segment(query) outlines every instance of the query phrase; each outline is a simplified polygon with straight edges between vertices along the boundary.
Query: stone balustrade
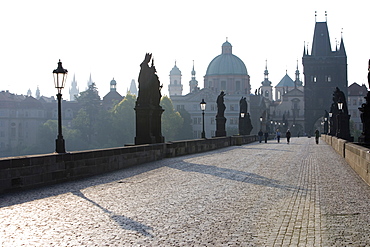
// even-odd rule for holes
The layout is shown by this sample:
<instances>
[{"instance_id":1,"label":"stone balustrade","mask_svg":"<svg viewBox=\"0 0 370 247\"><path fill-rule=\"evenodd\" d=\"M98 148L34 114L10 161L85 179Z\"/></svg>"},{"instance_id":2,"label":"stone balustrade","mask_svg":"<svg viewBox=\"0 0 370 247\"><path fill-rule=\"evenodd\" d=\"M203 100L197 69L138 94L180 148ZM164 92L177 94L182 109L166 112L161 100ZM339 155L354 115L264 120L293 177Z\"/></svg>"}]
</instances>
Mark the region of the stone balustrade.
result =
<instances>
[{"instance_id":1,"label":"stone balustrade","mask_svg":"<svg viewBox=\"0 0 370 247\"><path fill-rule=\"evenodd\" d=\"M347 162L360 177L370 186L370 149L362 146L355 143L345 141L336 137L328 135L322 135L320 138L333 147L333 149L343 157L344 157Z\"/></svg>"},{"instance_id":2,"label":"stone balustrade","mask_svg":"<svg viewBox=\"0 0 370 247\"><path fill-rule=\"evenodd\" d=\"M206 139L187 140L157 144L128 146L115 148L104 149L73 152L62 154L50 154L15 157L0 158L0 193L33 188L53 184L74 180L117 170L132 166L167 158L209 151L229 146L240 145L256 141L256 136L241 136L221 137Z\"/></svg>"}]
</instances>

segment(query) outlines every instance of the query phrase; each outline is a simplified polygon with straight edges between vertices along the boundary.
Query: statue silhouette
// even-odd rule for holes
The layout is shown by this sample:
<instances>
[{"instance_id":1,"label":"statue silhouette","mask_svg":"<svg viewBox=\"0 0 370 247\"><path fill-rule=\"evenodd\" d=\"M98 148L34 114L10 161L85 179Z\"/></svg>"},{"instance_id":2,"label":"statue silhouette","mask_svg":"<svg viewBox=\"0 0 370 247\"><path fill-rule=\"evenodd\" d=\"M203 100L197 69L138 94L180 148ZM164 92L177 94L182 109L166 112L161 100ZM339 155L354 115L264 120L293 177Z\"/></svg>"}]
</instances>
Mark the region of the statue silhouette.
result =
<instances>
[{"instance_id":1,"label":"statue silhouette","mask_svg":"<svg viewBox=\"0 0 370 247\"><path fill-rule=\"evenodd\" d=\"M217 98L217 102L216 100L218 110L217 113L216 117L224 117L224 114L226 107L224 103L224 98L225 94L222 90L220 94Z\"/></svg>"}]
</instances>

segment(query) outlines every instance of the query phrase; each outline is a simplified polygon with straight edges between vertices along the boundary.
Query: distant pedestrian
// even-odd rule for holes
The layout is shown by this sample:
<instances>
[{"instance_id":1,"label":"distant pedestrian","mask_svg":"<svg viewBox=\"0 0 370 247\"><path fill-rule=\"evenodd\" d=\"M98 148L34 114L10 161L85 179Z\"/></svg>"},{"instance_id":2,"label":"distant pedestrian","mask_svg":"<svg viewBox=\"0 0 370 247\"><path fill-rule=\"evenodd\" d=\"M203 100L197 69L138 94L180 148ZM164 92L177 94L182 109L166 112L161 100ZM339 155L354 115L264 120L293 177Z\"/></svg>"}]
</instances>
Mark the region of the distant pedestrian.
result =
<instances>
[{"instance_id":1,"label":"distant pedestrian","mask_svg":"<svg viewBox=\"0 0 370 247\"><path fill-rule=\"evenodd\" d=\"M267 143L268 138L269 134L268 131L265 131L264 135L265 143Z\"/></svg>"},{"instance_id":2,"label":"distant pedestrian","mask_svg":"<svg viewBox=\"0 0 370 247\"><path fill-rule=\"evenodd\" d=\"M289 129L288 129L286 133L287 143L288 145L290 143L291 133Z\"/></svg>"},{"instance_id":3,"label":"distant pedestrian","mask_svg":"<svg viewBox=\"0 0 370 247\"><path fill-rule=\"evenodd\" d=\"M278 128L276 131L276 135L277 141L279 144L280 142L281 133Z\"/></svg>"},{"instance_id":4,"label":"distant pedestrian","mask_svg":"<svg viewBox=\"0 0 370 247\"><path fill-rule=\"evenodd\" d=\"M262 129L258 132L259 142L260 144L262 141L263 134Z\"/></svg>"},{"instance_id":5,"label":"distant pedestrian","mask_svg":"<svg viewBox=\"0 0 370 247\"><path fill-rule=\"evenodd\" d=\"M315 136L316 144L319 144L319 138L320 134L317 128L315 131Z\"/></svg>"}]
</instances>

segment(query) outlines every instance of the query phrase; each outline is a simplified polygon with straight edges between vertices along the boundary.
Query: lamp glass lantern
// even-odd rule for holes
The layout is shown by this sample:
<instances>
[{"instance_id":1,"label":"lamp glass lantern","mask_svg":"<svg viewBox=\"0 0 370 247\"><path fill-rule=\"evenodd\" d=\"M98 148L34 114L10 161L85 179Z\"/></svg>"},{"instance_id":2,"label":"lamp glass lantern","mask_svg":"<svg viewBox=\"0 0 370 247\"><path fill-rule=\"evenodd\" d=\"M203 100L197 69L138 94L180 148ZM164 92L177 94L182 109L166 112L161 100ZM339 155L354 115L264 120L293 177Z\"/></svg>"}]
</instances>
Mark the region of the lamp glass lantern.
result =
<instances>
[{"instance_id":1,"label":"lamp glass lantern","mask_svg":"<svg viewBox=\"0 0 370 247\"><path fill-rule=\"evenodd\" d=\"M204 111L206 108L206 103L203 98L202 101L200 103L201 110Z\"/></svg>"},{"instance_id":2,"label":"lamp glass lantern","mask_svg":"<svg viewBox=\"0 0 370 247\"><path fill-rule=\"evenodd\" d=\"M341 112L343 108L343 102L342 101L338 101L338 108Z\"/></svg>"},{"instance_id":3,"label":"lamp glass lantern","mask_svg":"<svg viewBox=\"0 0 370 247\"><path fill-rule=\"evenodd\" d=\"M245 114L246 113L242 112L240 114L241 118L244 118Z\"/></svg>"},{"instance_id":4,"label":"lamp glass lantern","mask_svg":"<svg viewBox=\"0 0 370 247\"><path fill-rule=\"evenodd\" d=\"M67 70L62 67L62 63L59 59L57 70L56 68L53 72L55 88L57 88L59 94L60 92L61 94L61 90L64 88L68 72Z\"/></svg>"},{"instance_id":5,"label":"lamp glass lantern","mask_svg":"<svg viewBox=\"0 0 370 247\"><path fill-rule=\"evenodd\" d=\"M331 112L329 112L329 118L332 118L333 113Z\"/></svg>"}]
</instances>

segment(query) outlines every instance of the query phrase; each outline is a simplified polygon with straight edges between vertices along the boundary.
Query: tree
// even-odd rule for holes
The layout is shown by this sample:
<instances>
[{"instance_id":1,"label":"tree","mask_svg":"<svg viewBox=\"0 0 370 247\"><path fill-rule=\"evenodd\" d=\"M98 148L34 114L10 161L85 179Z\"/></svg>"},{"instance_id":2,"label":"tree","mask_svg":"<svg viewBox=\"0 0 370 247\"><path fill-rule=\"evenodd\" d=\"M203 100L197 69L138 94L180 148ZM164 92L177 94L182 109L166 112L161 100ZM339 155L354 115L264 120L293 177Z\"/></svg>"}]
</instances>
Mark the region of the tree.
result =
<instances>
[{"instance_id":1,"label":"tree","mask_svg":"<svg viewBox=\"0 0 370 247\"><path fill-rule=\"evenodd\" d=\"M172 102L167 96L163 96L161 100L161 105L164 110L163 114L162 115L162 134L165 138L166 140L171 141L175 140L176 138L182 130L184 120L179 113L180 112L175 112L174 109Z\"/></svg>"},{"instance_id":2,"label":"tree","mask_svg":"<svg viewBox=\"0 0 370 247\"><path fill-rule=\"evenodd\" d=\"M182 129L177 135L175 138L177 140L186 140L193 139L193 129L191 123L192 123L191 116L185 109L181 109L178 111L183 120L183 125Z\"/></svg>"},{"instance_id":3,"label":"tree","mask_svg":"<svg viewBox=\"0 0 370 247\"><path fill-rule=\"evenodd\" d=\"M98 130L97 131L96 125L99 114L102 109L101 104L101 100L94 82L92 83L86 91L81 92L79 96L76 99L80 104L82 108L78 113L76 117L73 121L73 127L81 132L82 136L81 136L87 144L91 147L97 145L93 142L96 142L95 138Z\"/></svg>"},{"instance_id":4,"label":"tree","mask_svg":"<svg viewBox=\"0 0 370 247\"><path fill-rule=\"evenodd\" d=\"M112 126L113 134L112 138L116 144L120 146L130 143L134 143L135 131L135 113L134 109L136 100L136 96L128 93L124 99L116 105L115 105L111 111L112 117Z\"/></svg>"}]
</instances>

